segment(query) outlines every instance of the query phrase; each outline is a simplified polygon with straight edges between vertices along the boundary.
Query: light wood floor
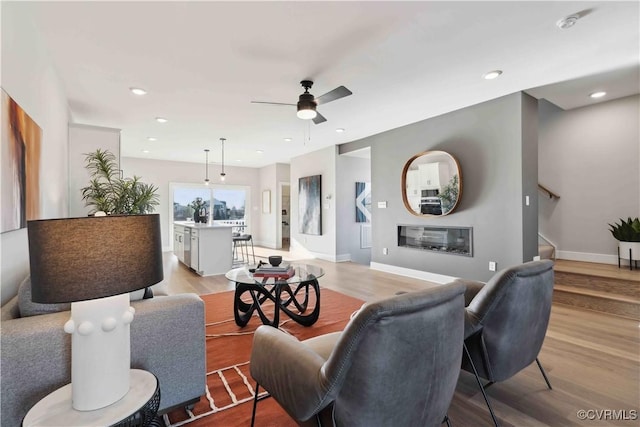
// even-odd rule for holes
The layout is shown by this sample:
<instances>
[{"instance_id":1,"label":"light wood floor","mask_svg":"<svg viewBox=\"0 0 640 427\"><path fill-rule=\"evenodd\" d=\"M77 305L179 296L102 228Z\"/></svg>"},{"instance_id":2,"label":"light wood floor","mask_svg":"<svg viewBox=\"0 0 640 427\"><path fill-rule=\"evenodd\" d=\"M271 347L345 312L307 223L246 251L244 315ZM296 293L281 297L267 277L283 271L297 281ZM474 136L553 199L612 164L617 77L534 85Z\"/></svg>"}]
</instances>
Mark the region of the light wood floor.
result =
<instances>
[{"instance_id":1,"label":"light wood floor","mask_svg":"<svg viewBox=\"0 0 640 427\"><path fill-rule=\"evenodd\" d=\"M561 305L554 304L547 334L539 359L545 368L554 389L548 390L535 363L509 380L489 387L487 392L502 426L640 426L640 338L638 321ZM320 280L321 286L368 301L393 295L400 291L412 291L435 285L427 282L372 270L365 266L352 263L335 263L318 260L307 261L322 267L326 273ZM462 371L449 414L454 426L492 426L491 421L473 376ZM202 294L232 290L233 286L223 276L199 277L178 262L174 255L167 253L165 257L165 283L170 293L191 292ZM587 415L600 418L582 421L577 414L582 410L587 411ZM257 249L263 255L274 254L273 250Z\"/></svg>"}]
</instances>

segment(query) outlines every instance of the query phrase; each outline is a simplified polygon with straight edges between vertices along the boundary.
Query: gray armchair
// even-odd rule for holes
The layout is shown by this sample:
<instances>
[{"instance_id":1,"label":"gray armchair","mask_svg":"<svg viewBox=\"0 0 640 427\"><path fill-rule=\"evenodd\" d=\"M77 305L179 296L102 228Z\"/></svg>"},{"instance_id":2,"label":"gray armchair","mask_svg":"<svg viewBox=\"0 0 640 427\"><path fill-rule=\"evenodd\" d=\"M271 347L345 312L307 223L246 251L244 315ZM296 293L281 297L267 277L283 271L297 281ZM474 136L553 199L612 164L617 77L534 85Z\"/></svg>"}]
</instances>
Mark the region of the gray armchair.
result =
<instances>
[{"instance_id":1,"label":"gray armchair","mask_svg":"<svg viewBox=\"0 0 640 427\"><path fill-rule=\"evenodd\" d=\"M261 325L255 333L251 357L250 372L257 383L254 402L253 424L260 385L301 425L373 426L404 425L437 426L445 420L460 371L464 324L464 286L457 284L450 284L435 288L406 294L364 305L341 333L328 334L300 342L295 338L273 327Z\"/></svg>"},{"instance_id":2,"label":"gray armchair","mask_svg":"<svg viewBox=\"0 0 640 427\"><path fill-rule=\"evenodd\" d=\"M506 380L536 361L549 389L552 387L538 359L538 355L544 340L550 316L554 281L553 262L549 260L541 260L522 264L499 272L487 284L459 279L455 283L466 285L465 300L467 304L465 316L465 356L462 366L465 370L473 372L487 404L495 425L498 424L484 389L496 382ZM483 386L480 377L490 381Z\"/></svg>"}]
</instances>

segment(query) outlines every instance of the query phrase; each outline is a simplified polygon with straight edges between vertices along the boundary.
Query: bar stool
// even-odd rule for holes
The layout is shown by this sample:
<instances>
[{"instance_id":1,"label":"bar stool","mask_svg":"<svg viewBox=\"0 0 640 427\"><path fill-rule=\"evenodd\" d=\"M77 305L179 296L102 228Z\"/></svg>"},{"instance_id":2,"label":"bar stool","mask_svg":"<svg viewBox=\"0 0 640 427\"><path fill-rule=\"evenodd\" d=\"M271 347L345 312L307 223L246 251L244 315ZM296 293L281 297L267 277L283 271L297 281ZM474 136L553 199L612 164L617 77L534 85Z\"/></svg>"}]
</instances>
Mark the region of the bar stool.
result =
<instances>
[{"instance_id":1,"label":"bar stool","mask_svg":"<svg viewBox=\"0 0 640 427\"><path fill-rule=\"evenodd\" d=\"M249 242L251 245L253 261L253 264L255 264L255 255L253 243L252 236L251 234L242 234L238 235L232 235L233 247L233 259L238 260L242 257L242 263L249 263L249 254L248 250Z\"/></svg>"}]
</instances>

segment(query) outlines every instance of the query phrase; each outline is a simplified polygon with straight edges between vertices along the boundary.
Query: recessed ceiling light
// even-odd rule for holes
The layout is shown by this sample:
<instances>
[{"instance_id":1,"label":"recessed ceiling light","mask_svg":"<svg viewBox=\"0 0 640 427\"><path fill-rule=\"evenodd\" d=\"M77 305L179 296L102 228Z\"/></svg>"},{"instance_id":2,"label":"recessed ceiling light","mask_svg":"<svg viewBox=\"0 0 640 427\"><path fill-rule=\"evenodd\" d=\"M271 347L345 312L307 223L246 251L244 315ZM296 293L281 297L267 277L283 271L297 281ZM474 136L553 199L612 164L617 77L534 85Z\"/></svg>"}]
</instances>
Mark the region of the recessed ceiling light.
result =
<instances>
[{"instance_id":1,"label":"recessed ceiling light","mask_svg":"<svg viewBox=\"0 0 640 427\"><path fill-rule=\"evenodd\" d=\"M489 80L494 79L498 77L502 74L502 71L500 70L494 70L484 74L483 77L484 79Z\"/></svg>"},{"instance_id":2,"label":"recessed ceiling light","mask_svg":"<svg viewBox=\"0 0 640 427\"><path fill-rule=\"evenodd\" d=\"M284 141L289 142L293 141L292 140L292 138L284 138Z\"/></svg>"},{"instance_id":3,"label":"recessed ceiling light","mask_svg":"<svg viewBox=\"0 0 640 427\"><path fill-rule=\"evenodd\" d=\"M147 137L147 140L150 141L157 141L157 138L153 137Z\"/></svg>"},{"instance_id":4,"label":"recessed ceiling light","mask_svg":"<svg viewBox=\"0 0 640 427\"><path fill-rule=\"evenodd\" d=\"M566 29L570 28L575 25L578 20L581 17L578 15L570 15L557 21L556 24L560 29Z\"/></svg>"},{"instance_id":5,"label":"recessed ceiling light","mask_svg":"<svg viewBox=\"0 0 640 427\"><path fill-rule=\"evenodd\" d=\"M607 94L606 93L605 91L598 91L593 93L592 93L589 95L590 97L595 99L603 97Z\"/></svg>"},{"instance_id":6,"label":"recessed ceiling light","mask_svg":"<svg viewBox=\"0 0 640 427\"><path fill-rule=\"evenodd\" d=\"M337 133L341 133L345 132L345 129L343 128L337 128L336 131Z\"/></svg>"},{"instance_id":7,"label":"recessed ceiling light","mask_svg":"<svg viewBox=\"0 0 640 427\"><path fill-rule=\"evenodd\" d=\"M256 150L256 153L261 154L263 154L264 151L262 150Z\"/></svg>"},{"instance_id":8,"label":"recessed ceiling light","mask_svg":"<svg viewBox=\"0 0 640 427\"><path fill-rule=\"evenodd\" d=\"M155 120L160 123L164 123L168 122L168 119L161 117L156 117Z\"/></svg>"},{"instance_id":9,"label":"recessed ceiling light","mask_svg":"<svg viewBox=\"0 0 640 427\"><path fill-rule=\"evenodd\" d=\"M137 95L143 95L147 94L147 91L141 88L131 87L130 90L133 93Z\"/></svg>"},{"instance_id":10,"label":"recessed ceiling light","mask_svg":"<svg viewBox=\"0 0 640 427\"><path fill-rule=\"evenodd\" d=\"M236 162L242 162L242 160L240 159L236 159Z\"/></svg>"},{"instance_id":11,"label":"recessed ceiling light","mask_svg":"<svg viewBox=\"0 0 640 427\"><path fill-rule=\"evenodd\" d=\"M143 153L149 153L149 150L142 150Z\"/></svg>"}]
</instances>

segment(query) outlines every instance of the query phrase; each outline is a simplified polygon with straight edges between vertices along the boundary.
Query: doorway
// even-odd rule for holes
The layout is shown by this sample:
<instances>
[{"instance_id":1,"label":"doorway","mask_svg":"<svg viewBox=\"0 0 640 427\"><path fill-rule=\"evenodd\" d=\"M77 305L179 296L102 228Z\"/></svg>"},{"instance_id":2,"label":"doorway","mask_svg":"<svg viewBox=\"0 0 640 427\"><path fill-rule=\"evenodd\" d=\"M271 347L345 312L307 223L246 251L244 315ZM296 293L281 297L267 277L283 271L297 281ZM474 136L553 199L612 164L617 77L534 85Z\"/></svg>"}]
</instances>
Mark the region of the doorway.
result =
<instances>
[{"instance_id":1,"label":"doorway","mask_svg":"<svg viewBox=\"0 0 640 427\"><path fill-rule=\"evenodd\" d=\"M285 251L289 251L290 247L290 220L291 216L290 205L290 183L282 183L280 184L281 203L281 248Z\"/></svg>"}]
</instances>

